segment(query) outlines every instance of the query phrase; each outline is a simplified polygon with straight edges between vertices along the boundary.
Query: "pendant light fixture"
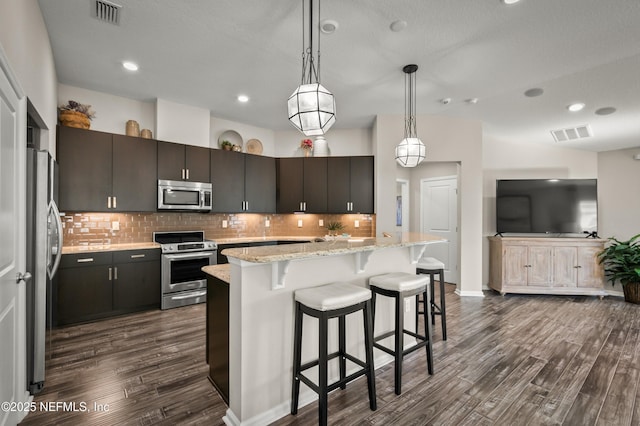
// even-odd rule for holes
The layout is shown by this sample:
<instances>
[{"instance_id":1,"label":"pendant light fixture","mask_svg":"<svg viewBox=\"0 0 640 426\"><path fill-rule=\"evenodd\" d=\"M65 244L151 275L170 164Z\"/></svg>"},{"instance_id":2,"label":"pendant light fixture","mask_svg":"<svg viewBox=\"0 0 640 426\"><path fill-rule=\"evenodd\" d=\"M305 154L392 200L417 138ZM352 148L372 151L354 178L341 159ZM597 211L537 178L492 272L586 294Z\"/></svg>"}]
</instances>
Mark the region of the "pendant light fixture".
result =
<instances>
[{"instance_id":1,"label":"pendant light fixture","mask_svg":"<svg viewBox=\"0 0 640 426\"><path fill-rule=\"evenodd\" d=\"M415 73L419 67L414 64L403 66L403 71L405 74L405 122L404 139L396 146L395 153L396 160L402 167L415 167L425 159L426 155L426 148L417 135L415 111L416 107L415 82Z\"/></svg>"},{"instance_id":2,"label":"pendant light fixture","mask_svg":"<svg viewBox=\"0 0 640 426\"><path fill-rule=\"evenodd\" d=\"M301 84L288 99L288 117L292 124L299 130L307 136L324 135L335 122L335 100L332 93L320 84L320 0L318 0L318 18L314 24L313 13L313 0L309 0L308 12L309 12L308 20L305 19L305 4L308 0L303 0L303 34L302 75ZM317 27L317 54L315 59L313 54L314 44L313 31ZM305 23L308 28L308 40L305 36Z\"/></svg>"}]
</instances>

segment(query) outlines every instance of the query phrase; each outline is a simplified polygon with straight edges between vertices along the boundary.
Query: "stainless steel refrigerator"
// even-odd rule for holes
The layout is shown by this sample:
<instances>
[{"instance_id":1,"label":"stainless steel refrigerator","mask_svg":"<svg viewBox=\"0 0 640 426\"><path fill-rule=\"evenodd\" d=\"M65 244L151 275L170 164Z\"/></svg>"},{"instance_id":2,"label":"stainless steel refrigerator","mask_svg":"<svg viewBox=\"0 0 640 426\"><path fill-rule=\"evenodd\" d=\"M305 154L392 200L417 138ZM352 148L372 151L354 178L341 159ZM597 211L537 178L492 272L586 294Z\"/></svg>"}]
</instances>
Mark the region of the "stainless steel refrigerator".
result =
<instances>
[{"instance_id":1,"label":"stainless steel refrigerator","mask_svg":"<svg viewBox=\"0 0 640 426\"><path fill-rule=\"evenodd\" d=\"M52 281L60 261L62 245L62 224L56 203L57 195L56 179L57 175L57 164L47 151L42 151L27 147L27 271L31 273L32 278L27 284L27 386L32 395L41 391L44 385L45 371L45 350L51 328L52 302Z\"/></svg>"}]
</instances>

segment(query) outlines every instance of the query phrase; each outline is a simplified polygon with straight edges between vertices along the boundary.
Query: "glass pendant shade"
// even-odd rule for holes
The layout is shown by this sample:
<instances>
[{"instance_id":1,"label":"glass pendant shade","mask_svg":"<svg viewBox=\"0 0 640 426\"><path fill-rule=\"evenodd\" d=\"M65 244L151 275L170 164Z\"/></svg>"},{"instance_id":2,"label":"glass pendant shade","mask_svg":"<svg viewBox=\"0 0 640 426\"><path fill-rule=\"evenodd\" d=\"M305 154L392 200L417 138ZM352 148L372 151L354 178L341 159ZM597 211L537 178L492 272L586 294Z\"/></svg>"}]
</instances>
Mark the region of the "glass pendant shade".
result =
<instances>
[{"instance_id":1,"label":"glass pendant shade","mask_svg":"<svg viewBox=\"0 0 640 426\"><path fill-rule=\"evenodd\" d=\"M426 147L419 138L405 138L396 146L395 153L396 160L402 167L415 167L425 159L426 155Z\"/></svg>"},{"instance_id":2,"label":"glass pendant shade","mask_svg":"<svg viewBox=\"0 0 640 426\"><path fill-rule=\"evenodd\" d=\"M415 82L415 73L419 67L414 64L403 66L403 71L405 74L405 130L404 139L396 146L395 153L395 158L398 164L404 167L415 167L423 161L426 157L426 147L417 136L417 128L415 114L416 109Z\"/></svg>"},{"instance_id":3,"label":"glass pendant shade","mask_svg":"<svg viewBox=\"0 0 640 426\"><path fill-rule=\"evenodd\" d=\"M288 115L289 119L293 125L307 136L323 135L335 123L335 100L333 94L319 83L312 83L310 84L303 84L298 87L288 99Z\"/></svg>"}]
</instances>

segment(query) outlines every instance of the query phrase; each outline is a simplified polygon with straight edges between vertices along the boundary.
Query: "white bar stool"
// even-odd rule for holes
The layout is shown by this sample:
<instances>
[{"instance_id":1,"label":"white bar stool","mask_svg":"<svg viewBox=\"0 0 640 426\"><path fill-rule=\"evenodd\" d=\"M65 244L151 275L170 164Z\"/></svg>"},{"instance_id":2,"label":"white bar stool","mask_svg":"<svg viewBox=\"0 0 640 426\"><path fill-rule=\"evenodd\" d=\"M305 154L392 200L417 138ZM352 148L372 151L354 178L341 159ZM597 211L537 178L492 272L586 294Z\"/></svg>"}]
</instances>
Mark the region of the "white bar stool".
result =
<instances>
[{"instance_id":1,"label":"white bar stool","mask_svg":"<svg viewBox=\"0 0 640 426\"><path fill-rule=\"evenodd\" d=\"M369 289L342 282L337 282L325 285L294 291L295 305L294 345L291 415L297 414L299 397L300 382L302 381L319 395L319 425L327 425L327 407L328 393L338 388L345 389L347 383L363 375L367 377L370 410L377 410L375 387L372 338L373 334L373 329L371 303L371 293ZM363 310L366 361L364 362L346 352L345 321L346 315ZM301 365L303 314L319 319L319 350L318 359ZM339 335L339 350L328 355L328 323L329 319L338 317ZM328 384L327 372L328 368L328 361L339 356L339 365L340 379L336 382ZM318 385L314 383L304 375L302 371L318 365ZM363 368L346 377L346 359Z\"/></svg>"},{"instance_id":2,"label":"white bar stool","mask_svg":"<svg viewBox=\"0 0 640 426\"><path fill-rule=\"evenodd\" d=\"M404 329L404 298L422 294L425 301L428 298L428 277L402 272L396 272L370 277L369 282L372 293L373 316L375 326L376 294L395 298L395 329L373 338L373 346L395 357L395 391L396 395L401 395L402 365L404 356L422 347L426 347L428 373L433 375L433 364L431 330L431 325L428 319L428 309L423 312L425 329L424 335L418 335L417 328L415 333ZM418 339L418 344L404 351L404 333ZM393 350L381 345L377 342L392 335L396 338Z\"/></svg>"},{"instance_id":3,"label":"white bar stool","mask_svg":"<svg viewBox=\"0 0 640 426\"><path fill-rule=\"evenodd\" d=\"M445 291L444 284L444 263L433 257L427 257L419 260L416 266L416 273L429 275L430 281L430 294L431 316L432 324L435 325L435 316L439 314L441 318L442 338L445 342L447 340L446 321ZM435 275L439 275L440 291L440 304L435 304L434 287ZM417 328L418 314L423 313L417 309L416 312L416 326ZM419 294L416 298L418 304L423 303L424 307L424 300L419 300Z\"/></svg>"}]
</instances>

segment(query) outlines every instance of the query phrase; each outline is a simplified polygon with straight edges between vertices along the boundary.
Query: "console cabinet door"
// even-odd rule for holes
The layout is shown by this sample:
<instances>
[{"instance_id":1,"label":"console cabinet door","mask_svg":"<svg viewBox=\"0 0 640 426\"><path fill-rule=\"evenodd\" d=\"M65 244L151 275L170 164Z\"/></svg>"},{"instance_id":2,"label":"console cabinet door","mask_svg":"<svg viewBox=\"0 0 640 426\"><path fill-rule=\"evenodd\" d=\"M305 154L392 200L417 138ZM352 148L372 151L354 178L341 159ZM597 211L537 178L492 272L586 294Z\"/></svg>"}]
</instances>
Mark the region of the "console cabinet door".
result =
<instances>
[{"instance_id":1,"label":"console cabinet door","mask_svg":"<svg viewBox=\"0 0 640 426\"><path fill-rule=\"evenodd\" d=\"M577 252L577 267L578 273L577 286L583 288L599 288L603 286L604 276L603 267L598 262L597 255L602 249L602 247L597 247L578 247Z\"/></svg>"},{"instance_id":2,"label":"console cabinet door","mask_svg":"<svg viewBox=\"0 0 640 426\"><path fill-rule=\"evenodd\" d=\"M57 127L57 160L59 167L59 207L61 211L83 211L102 212L111 211L108 207L108 201L112 191L112 134L62 126Z\"/></svg>"},{"instance_id":3,"label":"console cabinet door","mask_svg":"<svg viewBox=\"0 0 640 426\"><path fill-rule=\"evenodd\" d=\"M157 156L157 144L156 140L119 135L113 135L113 185L112 194L115 199L113 210L124 212L157 212L157 164L154 160Z\"/></svg>"},{"instance_id":4,"label":"console cabinet door","mask_svg":"<svg viewBox=\"0 0 640 426\"><path fill-rule=\"evenodd\" d=\"M552 266L552 255L553 251L552 247L544 246L530 246L528 253L528 285L538 287L550 287L552 284L552 275L553 271Z\"/></svg>"},{"instance_id":5,"label":"console cabinet door","mask_svg":"<svg viewBox=\"0 0 640 426\"><path fill-rule=\"evenodd\" d=\"M554 278L553 283L554 287L577 287L577 248L568 246L566 247L553 247L554 254L553 265Z\"/></svg>"},{"instance_id":6,"label":"console cabinet door","mask_svg":"<svg viewBox=\"0 0 640 426\"><path fill-rule=\"evenodd\" d=\"M210 152L210 159L211 169L210 173L213 193L213 198L212 213L232 213L241 212L243 207L245 182L244 157L242 153L217 149L212 149Z\"/></svg>"},{"instance_id":7,"label":"console cabinet door","mask_svg":"<svg viewBox=\"0 0 640 426\"><path fill-rule=\"evenodd\" d=\"M504 248L504 258L503 262L504 274L504 284L511 286L526 286L528 282L528 250L527 246L509 245Z\"/></svg>"},{"instance_id":8,"label":"console cabinet door","mask_svg":"<svg viewBox=\"0 0 640 426\"><path fill-rule=\"evenodd\" d=\"M244 177L245 211L256 213L274 213L276 210L276 166L274 158L248 154L243 154L244 160Z\"/></svg>"}]
</instances>

